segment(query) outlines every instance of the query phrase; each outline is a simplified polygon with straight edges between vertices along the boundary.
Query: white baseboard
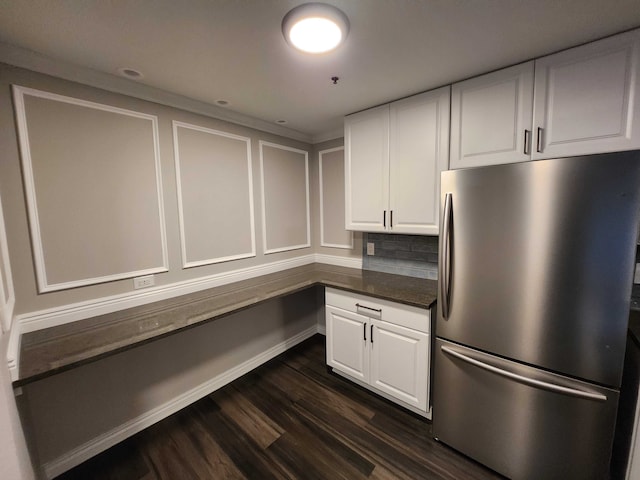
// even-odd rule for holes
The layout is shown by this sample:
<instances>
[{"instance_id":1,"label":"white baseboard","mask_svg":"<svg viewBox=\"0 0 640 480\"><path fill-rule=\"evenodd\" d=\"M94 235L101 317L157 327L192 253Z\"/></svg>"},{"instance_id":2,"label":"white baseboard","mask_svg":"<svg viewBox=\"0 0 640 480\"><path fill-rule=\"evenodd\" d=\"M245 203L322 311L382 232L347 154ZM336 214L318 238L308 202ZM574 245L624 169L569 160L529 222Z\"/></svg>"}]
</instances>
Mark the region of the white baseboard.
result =
<instances>
[{"instance_id":1,"label":"white baseboard","mask_svg":"<svg viewBox=\"0 0 640 480\"><path fill-rule=\"evenodd\" d=\"M321 334L322 335L326 336L326 327L327 326L318 324L317 327L317 333Z\"/></svg>"},{"instance_id":2,"label":"white baseboard","mask_svg":"<svg viewBox=\"0 0 640 480\"><path fill-rule=\"evenodd\" d=\"M141 415L81 445L61 456L43 465L46 478L50 479L59 475L120 442L180 410L247 373L303 341L318 333L318 326L313 326L270 348L264 352L250 359L186 392L172 400Z\"/></svg>"}]
</instances>

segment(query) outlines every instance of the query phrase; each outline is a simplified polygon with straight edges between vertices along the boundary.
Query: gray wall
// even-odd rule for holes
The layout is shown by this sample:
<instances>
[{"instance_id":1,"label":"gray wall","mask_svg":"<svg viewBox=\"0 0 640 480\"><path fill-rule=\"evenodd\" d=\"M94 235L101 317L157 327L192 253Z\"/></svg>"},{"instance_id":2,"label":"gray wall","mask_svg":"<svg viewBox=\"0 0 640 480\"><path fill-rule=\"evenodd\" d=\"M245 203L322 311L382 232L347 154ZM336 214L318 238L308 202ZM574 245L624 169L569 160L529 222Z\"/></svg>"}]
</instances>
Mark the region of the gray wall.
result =
<instances>
[{"instance_id":1,"label":"gray wall","mask_svg":"<svg viewBox=\"0 0 640 480\"><path fill-rule=\"evenodd\" d=\"M353 232L353 249L346 249L321 246L320 230L319 201L320 196L319 191L320 186L319 179L319 166L318 157L320 151L334 148L344 146L344 139L341 138L314 145L312 149L314 161L312 165L311 172L312 209L314 220L312 231L313 244L317 253L327 255L340 256L360 260L362 252L362 244L363 232ZM337 212L325 211L325 222L331 225L335 225L338 220L332 217L334 215L344 219L344 211ZM330 190L338 191L341 186L329 185ZM344 186L342 186L342 194L344 197Z\"/></svg>"},{"instance_id":2,"label":"gray wall","mask_svg":"<svg viewBox=\"0 0 640 480\"><path fill-rule=\"evenodd\" d=\"M0 64L0 144L3 154L0 164L0 186L16 301L15 314L21 314L65 307L80 302L88 303L116 295L126 296L135 293L130 278L43 293L39 292L34 258L11 90L13 84L156 116L162 193L163 218L166 228L167 272L155 274L155 284L160 287L317 253L357 260L361 258L361 235L355 235L355 249L320 247L318 151L343 144L341 139L315 146L185 111L5 65ZM25 389L24 397L34 430L29 439L39 452L39 462L45 463L62 458L74 449L119 429L125 424L172 403L184 393L220 375L224 376L246 362L261 361L267 353L312 332L318 323L323 323L323 293L317 288L282 299L276 300L217 321L35 383ZM256 254L251 257L183 269L173 131L174 120L250 139ZM266 255L262 246L260 140L309 153L310 246ZM113 203L120 192L118 182L109 186L117 191L87 188L87 177L72 165L83 158L74 158L65 163L65 152L57 156L68 183L59 178L49 203L41 206L56 241L64 247L64 240L75 234L88 235L105 228L104 214L115 214L110 221L115 229L120 218ZM29 478L30 472L8 378L3 373L0 378L4 393L0 400L0 448L6 444L14 445L16 450L4 450L13 460L0 463L11 472L7 478ZM87 195L106 194L109 201L92 204L96 217L85 216L84 232L66 226L56 230L68 212L56 209L55 202L84 188ZM88 266L90 276L98 270L71 255L53 269L75 279ZM84 246L89 254L95 252L102 267L110 265L112 242L101 249L99 236ZM68 141L70 132L63 132L37 145L42 168L46 169L47 142ZM196 261L225 249L209 249L206 240L197 237L194 249ZM112 255L128 264L127 254L135 264L137 244L126 243ZM106 162L119 145L103 145L101 154ZM35 192L50 188L42 169ZM204 236L211 237L213 224L203 217L203 223L207 223ZM6 358L6 338L2 337L2 358ZM125 161L119 173L125 175L129 172ZM110 174L108 169L94 179L100 187L100 176ZM215 209L202 209L202 215L211 215ZM197 229L190 229L191 240L198 235ZM190 218L190 227L198 223L197 218ZM246 251L247 241L244 237L241 250ZM191 160L197 161L197 153L191 152ZM150 181L148 171L143 181ZM44 245L53 245L45 238Z\"/></svg>"},{"instance_id":3,"label":"gray wall","mask_svg":"<svg viewBox=\"0 0 640 480\"><path fill-rule=\"evenodd\" d=\"M3 151L3 160L0 164L0 184L16 298L15 314L19 314L112 296L133 293L133 283L130 278L40 294L38 290L21 167L17 134L14 119L10 85L14 84L156 116L158 120L159 145L164 214L168 255L168 272L155 274L155 284L161 286L200 278L318 252L336 256L360 258L360 247L357 241L354 250L319 247L318 190L318 164L317 153L319 149L341 144L342 139L313 147L307 144L173 108L109 92L21 69L0 64L0 145ZM249 138L251 143L253 195L257 252L254 257L184 269L181 254L174 146L172 127L172 120L184 122ZM310 210L311 246L294 250L265 255L262 246L263 231L261 217L260 151L259 144L261 140L309 152ZM51 206L46 213L55 234L63 237L74 234L66 229L54 230L58 220L55 208ZM100 223L104 215L114 213L113 204L105 203L103 212L96 212L95 222ZM80 189L85 179L71 176L67 188L71 191ZM71 271L82 270L83 266L74 265L75 258L65 258ZM107 253L100 261L109 264L108 250L95 248L98 253ZM66 165L68 172L74 172L73 166Z\"/></svg>"}]
</instances>

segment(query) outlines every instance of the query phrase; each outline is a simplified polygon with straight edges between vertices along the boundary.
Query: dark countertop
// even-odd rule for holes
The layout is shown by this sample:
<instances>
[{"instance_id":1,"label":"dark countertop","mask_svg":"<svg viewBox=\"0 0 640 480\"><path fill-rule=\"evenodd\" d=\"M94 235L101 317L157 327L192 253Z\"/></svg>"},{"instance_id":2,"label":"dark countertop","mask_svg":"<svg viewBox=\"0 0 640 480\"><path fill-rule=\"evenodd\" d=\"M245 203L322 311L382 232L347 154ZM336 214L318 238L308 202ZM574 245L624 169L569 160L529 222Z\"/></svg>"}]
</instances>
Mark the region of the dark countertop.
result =
<instances>
[{"instance_id":1,"label":"dark countertop","mask_svg":"<svg viewBox=\"0 0 640 480\"><path fill-rule=\"evenodd\" d=\"M430 308L437 299L437 281L316 263L249 279L181 296L54 327L23 334L21 338L18 379L12 383L15 388L34 381L158 339L272 299L319 285L332 287L423 308Z\"/></svg>"}]
</instances>

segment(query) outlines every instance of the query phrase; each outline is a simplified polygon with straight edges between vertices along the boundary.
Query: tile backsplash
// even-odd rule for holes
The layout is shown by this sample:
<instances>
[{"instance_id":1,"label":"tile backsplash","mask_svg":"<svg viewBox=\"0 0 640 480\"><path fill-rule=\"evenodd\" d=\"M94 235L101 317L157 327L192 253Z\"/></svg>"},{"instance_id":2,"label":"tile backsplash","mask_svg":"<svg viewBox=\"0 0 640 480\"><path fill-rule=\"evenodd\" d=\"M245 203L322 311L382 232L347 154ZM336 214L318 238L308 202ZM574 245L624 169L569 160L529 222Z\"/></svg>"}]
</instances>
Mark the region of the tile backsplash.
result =
<instances>
[{"instance_id":1,"label":"tile backsplash","mask_svg":"<svg viewBox=\"0 0 640 480\"><path fill-rule=\"evenodd\" d=\"M411 235L372 233L363 233L363 269L411 276L420 278L437 279L438 249L438 236ZM367 255L367 243L373 243L374 255Z\"/></svg>"}]
</instances>

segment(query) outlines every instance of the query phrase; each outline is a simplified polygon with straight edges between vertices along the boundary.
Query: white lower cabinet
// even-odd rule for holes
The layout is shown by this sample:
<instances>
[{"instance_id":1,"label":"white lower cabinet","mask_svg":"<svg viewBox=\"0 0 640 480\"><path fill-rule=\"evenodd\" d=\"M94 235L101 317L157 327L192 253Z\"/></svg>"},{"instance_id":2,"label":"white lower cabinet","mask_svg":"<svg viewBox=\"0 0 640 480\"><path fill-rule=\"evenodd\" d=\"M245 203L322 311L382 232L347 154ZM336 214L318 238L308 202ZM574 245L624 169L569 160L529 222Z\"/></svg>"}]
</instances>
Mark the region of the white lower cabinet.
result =
<instances>
[{"instance_id":1,"label":"white lower cabinet","mask_svg":"<svg viewBox=\"0 0 640 480\"><path fill-rule=\"evenodd\" d=\"M430 316L427 310L352 293L326 288L326 301L327 363L334 371L420 415L431 418L429 402L430 341L429 333Z\"/></svg>"}]
</instances>

